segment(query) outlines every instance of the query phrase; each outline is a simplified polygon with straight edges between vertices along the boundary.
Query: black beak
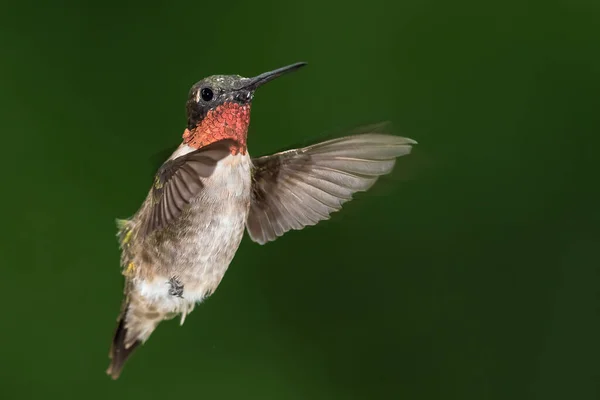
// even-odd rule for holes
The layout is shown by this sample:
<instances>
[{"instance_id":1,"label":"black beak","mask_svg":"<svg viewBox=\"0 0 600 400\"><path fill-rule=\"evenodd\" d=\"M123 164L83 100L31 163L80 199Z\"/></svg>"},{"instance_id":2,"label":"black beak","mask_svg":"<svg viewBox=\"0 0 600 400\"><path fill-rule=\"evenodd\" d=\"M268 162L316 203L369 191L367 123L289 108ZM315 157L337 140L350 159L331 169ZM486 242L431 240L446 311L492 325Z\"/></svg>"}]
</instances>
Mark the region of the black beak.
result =
<instances>
[{"instance_id":1,"label":"black beak","mask_svg":"<svg viewBox=\"0 0 600 400\"><path fill-rule=\"evenodd\" d=\"M253 78L249 78L240 89L243 89L253 91L260 86L276 78L285 74L296 70L306 65L306 62L299 62L294 64L293 64L271 71L261 74Z\"/></svg>"}]
</instances>

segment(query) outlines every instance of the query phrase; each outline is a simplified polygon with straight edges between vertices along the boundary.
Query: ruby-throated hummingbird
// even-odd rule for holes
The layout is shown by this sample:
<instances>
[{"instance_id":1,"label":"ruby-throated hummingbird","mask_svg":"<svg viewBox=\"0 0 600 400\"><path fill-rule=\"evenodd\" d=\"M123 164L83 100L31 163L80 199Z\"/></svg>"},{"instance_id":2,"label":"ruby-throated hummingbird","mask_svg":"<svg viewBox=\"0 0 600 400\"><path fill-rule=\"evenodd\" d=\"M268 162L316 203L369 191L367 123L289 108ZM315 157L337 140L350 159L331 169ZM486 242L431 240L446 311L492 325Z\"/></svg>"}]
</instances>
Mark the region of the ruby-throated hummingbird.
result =
<instances>
[{"instance_id":1,"label":"ruby-throated hummingbird","mask_svg":"<svg viewBox=\"0 0 600 400\"><path fill-rule=\"evenodd\" d=\"M143 204L132 218L118 221L121 262L125 278L124 297L110 352L111 363L106 373L117 379L127 358L138 345L145 342L161 321L181 314L181 325L194 306L215 292L240 244L245 228L253 241L264 244L292 229L298 230L328 218L357 192L367 190L379 177L392 171L396 157L408 154L414 141L406 138L378 133L367 133L330 140L310 146L252 159L248 153L246 143L251 104L256 89L268 81L301 67L306 63L297 63L252 78L219 75L208 77L192 86L187 102L187 124L181 144L156 173L153 184Z\"/></svg>"}]
</instances>

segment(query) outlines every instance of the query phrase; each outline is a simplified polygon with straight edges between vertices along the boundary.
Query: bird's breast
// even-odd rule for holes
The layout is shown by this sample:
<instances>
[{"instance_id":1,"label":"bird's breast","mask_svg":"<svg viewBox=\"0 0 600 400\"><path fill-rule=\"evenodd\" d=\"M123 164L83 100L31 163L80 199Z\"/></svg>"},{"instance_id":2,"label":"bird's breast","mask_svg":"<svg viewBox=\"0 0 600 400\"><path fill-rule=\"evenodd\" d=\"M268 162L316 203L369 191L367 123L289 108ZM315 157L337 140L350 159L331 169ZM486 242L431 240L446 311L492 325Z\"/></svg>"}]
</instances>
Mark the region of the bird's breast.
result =
<instances>
[{"instance_id":1,"label":"bird's breast","mask_svg":"<svg viewBox=\"0 0 600 400\"><path fill-rule=\"evenodd\" d=\"M194 303L200 301L216 289L224 275L238 248L243 236L250 201L251 185L251 162L248 153L228 156L219 162L212 175L203 181L204 187L201 193L191 201L190 207L183 217L185 220L175 226L174 231L152 251L158 257L152 266L155 272L152 277L139 282L138 286L142 295L149 299L163 304L165 308L177 309L182 307L182 303ZM172 296L174 278L182 287L181 296Z\"/></svg>"}]
</instances>

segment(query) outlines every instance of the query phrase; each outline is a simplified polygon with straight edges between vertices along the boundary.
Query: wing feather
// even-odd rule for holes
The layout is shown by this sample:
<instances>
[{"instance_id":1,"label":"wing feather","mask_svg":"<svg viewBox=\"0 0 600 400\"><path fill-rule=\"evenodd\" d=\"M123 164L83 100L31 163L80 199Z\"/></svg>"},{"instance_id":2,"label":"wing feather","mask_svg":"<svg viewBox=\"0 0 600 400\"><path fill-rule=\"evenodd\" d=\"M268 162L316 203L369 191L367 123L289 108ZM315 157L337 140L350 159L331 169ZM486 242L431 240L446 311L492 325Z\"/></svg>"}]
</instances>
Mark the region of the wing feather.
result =
<instances>
[{"instance_id":1,"label":"wing feather","mask_svg":"<svg viewBox=\"0 0 600 400\"><path fill-rule=\"evenodd\" d=\"M368 190L380 176L390 173L395 165L396 158L410 153L412 146L417 143L410 139L391 135L375 133L368 133L330 140L300 149L291 150L258 158L253 160L254 168L253 190L249 215L247 221L247 229L252 240L262 244L275 239L291 229L298 230L329 218L331 213L339 211L344 203L352 199L354 193Z\"/></svg>"},{"instance_id":2,"label":"wing feather","mask_svg":"<svg viewBox=\"0 0 600 400\"><path fill-rule=\"evenodd\" d=\"M203 180L211 176L218 162L230 154L230 146L235 143L231 140L222 140L174 159L168 161L161 166L155 177L155 182L151 191L151 208L142 221L143 231L146 236L157 230L162 229L179 217L193 199L199 195L203 187Z\"/></svg>"}]
</instances>

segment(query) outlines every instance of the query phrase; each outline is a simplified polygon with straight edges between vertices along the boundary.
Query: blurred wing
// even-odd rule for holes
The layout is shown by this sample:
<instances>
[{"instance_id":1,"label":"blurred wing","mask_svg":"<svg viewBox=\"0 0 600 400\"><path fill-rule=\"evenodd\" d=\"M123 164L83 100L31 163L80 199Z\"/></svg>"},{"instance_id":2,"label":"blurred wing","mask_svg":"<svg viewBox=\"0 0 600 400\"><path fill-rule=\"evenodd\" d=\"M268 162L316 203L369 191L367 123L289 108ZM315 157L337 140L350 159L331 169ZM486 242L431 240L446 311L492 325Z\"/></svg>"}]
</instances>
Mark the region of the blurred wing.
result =
<instances>
[{"instance_id":1,"label":"blurred wing","mask_svg":"<svg viewBox=\"0 0 600 400\"><path fill-rule=\"evenodd\" d=\"M230 154L230 147L234 142L230 140L222 140L169 161L163 164L156 174L151 193L152 207L143 224L142 232L146 236L158 229L163 228L177 218L192 199L199 195L204 185L202 180L211 176L218 162Z\"/></svg>"},{"instance_id":2,"label":"blurred wing","mask_svg":"<svg viewBox=\"0 0 600 400\"><path fill-rule=\"evenodd\" d=\"M343 203L351 199L354 192L365 191L371 187L380 176L391 172L397 157L409 154L412 146L417 143L411 139L390 135L370 133L334 139L300 149L292 150L254 159L253 186L250 210L246 225L249 234L252 240L261 244L274 240L291 229L299 230L308 225L314 225L321 220L328 219L330 214L341 209Z\"/></svg>"}]
</instances>

